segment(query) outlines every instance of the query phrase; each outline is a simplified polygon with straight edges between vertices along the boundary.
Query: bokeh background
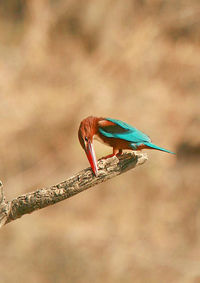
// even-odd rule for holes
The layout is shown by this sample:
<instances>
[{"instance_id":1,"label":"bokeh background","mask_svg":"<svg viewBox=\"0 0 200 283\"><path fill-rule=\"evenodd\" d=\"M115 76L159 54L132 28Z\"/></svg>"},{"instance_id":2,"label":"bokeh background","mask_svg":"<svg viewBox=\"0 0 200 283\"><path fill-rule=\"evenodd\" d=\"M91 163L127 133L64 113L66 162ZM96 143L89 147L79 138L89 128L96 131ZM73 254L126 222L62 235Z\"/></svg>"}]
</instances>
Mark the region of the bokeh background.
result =
<instances>
[{"instance_id":1,"label":"bokeh background","mask_svg":"<svg viewBox=\"0 0 200 283\"><path fill-rule=\"evenodd\" d=\"M88 166L88 162L78 142L77 131L81 120L90 115L118 118L133 125L148 134L156 144L177 152L176 157L162 152L148 151L149 160L142 166L60 203L24 217L5 226L0 233L0 279L1 283L20 282L84 282L128 282L200 282L200 111L200 0L128 0L124 1L118 0L8 0L0 3L0 178L3 182L7 199L11 199L23 193L60 182ZM108 154L112 150L96 143L96 150L98 157Z\"/></svg>"}]
</instances>

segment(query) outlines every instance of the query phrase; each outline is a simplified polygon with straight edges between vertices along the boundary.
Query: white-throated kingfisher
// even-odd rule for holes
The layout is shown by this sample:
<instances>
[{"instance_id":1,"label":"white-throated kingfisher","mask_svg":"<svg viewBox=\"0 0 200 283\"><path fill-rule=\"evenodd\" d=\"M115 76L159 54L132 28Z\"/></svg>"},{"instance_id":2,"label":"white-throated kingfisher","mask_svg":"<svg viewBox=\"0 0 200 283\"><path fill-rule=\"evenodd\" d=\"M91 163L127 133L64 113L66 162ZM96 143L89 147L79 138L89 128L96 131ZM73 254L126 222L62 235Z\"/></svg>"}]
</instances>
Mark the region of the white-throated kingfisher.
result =
<instances>
[{"instance_id":1,"label":"white-throated kingfisher","mask_svg":"<svg viewBox=\"0 0 200 283\"><path fill-rule=\"evenodd\" d=\"M115 119L90 116L83 120L80 124L78 135L80 143L84 150L91 166L92 170L97 177L98 171L97 162L93 145L93 139L95 138L100 141L107 145L111 146L113 149L113 154L108 156L118 155L122 154L123 149L137 150L148 149L153 149L163 151L168 153L175 154L170 151L153 144L148 136L137 129L124 122Z\"/></svg>"}]
</instances>

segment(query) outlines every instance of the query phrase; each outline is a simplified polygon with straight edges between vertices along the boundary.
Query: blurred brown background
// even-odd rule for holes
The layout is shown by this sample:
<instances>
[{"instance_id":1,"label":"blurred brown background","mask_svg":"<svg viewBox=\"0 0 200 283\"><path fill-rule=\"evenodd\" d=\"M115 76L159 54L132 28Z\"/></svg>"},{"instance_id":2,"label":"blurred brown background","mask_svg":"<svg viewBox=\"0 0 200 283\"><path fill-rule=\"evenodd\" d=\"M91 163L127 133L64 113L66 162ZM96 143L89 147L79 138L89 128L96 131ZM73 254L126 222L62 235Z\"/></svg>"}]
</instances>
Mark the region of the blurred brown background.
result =
<instances>
[{"instance_id":1,"label":"blurred brown background","mask_svg":"<svg viewBox=\"0 0 200 283\"><path fill-rule=\"evenodd\" d=\"M108 182L91 189L61 203L26 216L4 227L0 235L0 282L70 282L184 282L200 282L200 115L200 0L175 0L171 1L151 0L100 0L96 1L60 0L9 0L0 2L0 147L0 178L3 182L7 199L11 199L23 193L60 182L85 167L90 166L78 142L77 132L80 121L90 115L118 118L135 126L149 135L156 144L177 152L177 156L155 151L148 151L149 160L146 164ZM111 150L96 143L96 150L98 157L105 155Z\"/></svg>"}]
</instances>

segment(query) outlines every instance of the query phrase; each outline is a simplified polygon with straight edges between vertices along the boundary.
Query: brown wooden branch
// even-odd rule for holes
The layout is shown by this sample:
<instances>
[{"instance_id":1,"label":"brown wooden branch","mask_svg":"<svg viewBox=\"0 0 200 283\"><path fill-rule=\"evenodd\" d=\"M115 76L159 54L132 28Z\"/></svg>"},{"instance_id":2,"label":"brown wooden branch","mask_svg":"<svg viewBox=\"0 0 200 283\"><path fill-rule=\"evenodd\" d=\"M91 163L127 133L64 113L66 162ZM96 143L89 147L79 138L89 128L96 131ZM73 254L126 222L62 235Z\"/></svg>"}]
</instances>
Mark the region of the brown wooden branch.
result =
<instances>
[{"instance_id":1,"label":"brown wooden branch","mask_svg":"<svg viewBox=\"0 0 200 283\"><path fill-rule=\"evenodd\" d=\"M11 206L11 202L6 202L5 199L3 189L3 185L1 181L0 182L0 228L7 222L10 212Z\"/></svg>"},{"instance_id":2,"label":"brown wooden branch","mask_svg":"<svg viewBox=\"0 0 200 283\"><path fill-rule=\"evenodd\" d=\"M53 204L68 198L87 189L107 180L112 178L129 170L135 167L144 163L147 159L147 155L139 153L135 154L133 153L126 153L120 156L119 158L115 156L111 158L98 160L99 176L95 177L91 170L91 168L87 168L66 180L56 185L52 186L48 188L43 188L30 193L24 194L16 198L11 201L6 202L3 191L3 186L0 182L0 227L24 215Z\"/></svg>"}]
</instances>

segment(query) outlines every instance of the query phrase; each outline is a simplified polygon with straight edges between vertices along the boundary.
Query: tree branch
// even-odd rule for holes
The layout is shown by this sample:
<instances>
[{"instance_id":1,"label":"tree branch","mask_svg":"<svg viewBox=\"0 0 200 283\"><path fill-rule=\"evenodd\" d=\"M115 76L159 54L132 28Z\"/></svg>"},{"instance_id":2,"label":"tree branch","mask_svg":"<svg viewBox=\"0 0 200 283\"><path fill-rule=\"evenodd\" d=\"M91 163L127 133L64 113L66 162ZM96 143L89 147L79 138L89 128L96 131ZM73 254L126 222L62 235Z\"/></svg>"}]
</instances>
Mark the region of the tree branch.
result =
<instances>
[{"instance_id":1,"label":"tree branch","mask_svg":"<svg viewBox=\"0 0 200 283\"><path fill-rule=\"evenodd\" d=\"M43 188L30 193L24 194L16 198L11 201L6 202L3 192L3 186L0 182L0 227L24 215L53 204L68 198L89 188L114 177L127 171L135 167L144 163L147 159L147 155L139 153L136 154L132 152L133 153L126 153L118 157L115 156L111 158L98 160L99 176L95 177L90 168L85 169L75 175L64 181L56 185L52 186L48 188Z\"/></svg>"},{"instance_id":2,"label":"tree branch","mask_svg":"<svg viewBox=\"0 0 200 283\"><path fill-rule=\"evenodd\" d=\"M11 206L11 202L7 202L6 204L3 190L3 185L1 181L0 182L0 228L5 224L8 219L10 212Z\"/></svg>"}]
</instances>

